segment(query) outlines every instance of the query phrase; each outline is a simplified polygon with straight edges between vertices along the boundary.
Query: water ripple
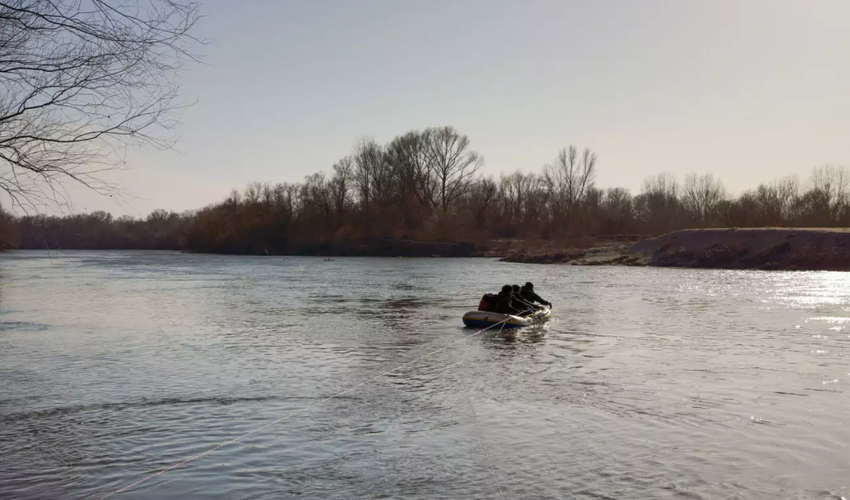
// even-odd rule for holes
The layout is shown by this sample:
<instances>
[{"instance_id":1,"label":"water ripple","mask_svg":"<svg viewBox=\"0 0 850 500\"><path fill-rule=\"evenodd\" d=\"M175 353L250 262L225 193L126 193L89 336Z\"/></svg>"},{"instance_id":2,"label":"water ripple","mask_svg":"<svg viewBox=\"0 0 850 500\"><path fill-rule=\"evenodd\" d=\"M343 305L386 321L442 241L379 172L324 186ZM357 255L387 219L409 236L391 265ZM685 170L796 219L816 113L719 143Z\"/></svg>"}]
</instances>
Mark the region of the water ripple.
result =
<instances>
[{"instance_id":1,"label":"water ripple","mask_svg":"<svg viewBox=\"0 0 850 500\"><path fill-rule=\"evenodd\" d=\"M331 267L311 258L248 258L144 252L13 252L0 259L0 498L95 498L193 455L283 418L280 423L113 498L143 499L316 498L497 498L499 493L484 452L490 454L506 498L814 499L847 497L848 477L847 369L850 292L841 273L798 273L512 265L485 259L336 259ZM555 320L540 328L489 334L464 342L460 315L503 283L531 281L555 306ZM373 381L377 375L417 360L415 364Z\"/></svg>"}]
</instances>

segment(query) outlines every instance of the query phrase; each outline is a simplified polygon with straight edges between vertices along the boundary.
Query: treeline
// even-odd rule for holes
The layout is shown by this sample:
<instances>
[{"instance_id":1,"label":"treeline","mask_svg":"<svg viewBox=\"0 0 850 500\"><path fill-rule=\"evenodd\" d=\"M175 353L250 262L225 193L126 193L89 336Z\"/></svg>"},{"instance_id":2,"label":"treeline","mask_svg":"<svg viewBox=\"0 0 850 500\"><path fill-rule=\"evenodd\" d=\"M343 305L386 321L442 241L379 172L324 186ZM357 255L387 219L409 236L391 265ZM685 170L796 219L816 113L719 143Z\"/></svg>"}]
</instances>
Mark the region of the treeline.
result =
<instances>
[{"instance_id":1,"label":"treeline","mask_svg":"<svg viewBox=\"0 0 850 500\"><path fill-rule=\"evenodd\" d=\"M180 250L180 237L192 222L192 213L181 214L159 210L155 210L145 218L141 219L125 216L115 218L110 214L102 211L61 217L51 216L20 217L13 222L9 247L24 249L133 249L156 250Z\"/></svg>"},{"instance_id":2,"label":"treeline","mask_svg":"<svg viewBox=\"0 0 850 500\"><path fill-rule=\"evenodd\" d=\"M711 174L688 174L681 183L670 173L648 178L637 196L622 188L599 189L596 185L597 155L590 150L568 146L538 173L518 171L495 178L481 174L484 158L471 148L470 139L450 126L409 132L383 145L371 140L358 141L351 153L334 164L330 172L310 175L302 183L250 184L242 192L234 191L222 202L182 214L157 210L144 219L126 217L114 218L103 212L62 217L35 216L6 220L6 245L21 248L136 249L178 249L187 251L244 254L311 254L333 245L384 238L436 241L483 241L505 238L535 238L567 244L575 238L615 234L659 234L680 228L713 227L807 226L830 227L850 225L850 177L845 167L817 166L804 189L796 176L780 179L732 198L720 181Z\"/></svg>"}]
</instances>

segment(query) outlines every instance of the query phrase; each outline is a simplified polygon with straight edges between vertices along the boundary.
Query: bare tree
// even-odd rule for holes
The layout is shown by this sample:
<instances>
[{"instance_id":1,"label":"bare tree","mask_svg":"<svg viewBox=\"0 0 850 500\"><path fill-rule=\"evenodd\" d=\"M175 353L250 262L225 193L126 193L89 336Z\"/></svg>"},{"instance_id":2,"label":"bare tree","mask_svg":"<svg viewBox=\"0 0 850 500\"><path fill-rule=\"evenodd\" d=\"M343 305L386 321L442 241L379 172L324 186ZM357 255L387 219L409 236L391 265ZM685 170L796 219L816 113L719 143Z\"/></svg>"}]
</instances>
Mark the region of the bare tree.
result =
<instances>
[{"instance_id":1,"label":"bare tree","mask_svg":"<svg viewBox=\"0 0 850 500\"><path fill-rule=\"evenodd\" d=\"M576 146L570 145L569 149L565 148L560 151L554 163L544 166L544 177L549 187L567 209L571 209L583 199L588 190L593 187L595 176L596 155L586 148L580 162L578 158Z\"/></svg>"},{"instance_id":2,"label":"bare tree","mask_svg":"<svg viewBox=\"0 0 850 500\"><path fill-rule=\"evenodd\" d=\"M328 182L324 174L320 172L306 177L305 183L302 187L304 193L303 198L308 210L315 212L325 223L326 227L330 228L332 222L333 208L333 202Z\"/></svg>"},{"instance_id":3,"label":"bare tree","mask_svg":"<svg viewBox=\"0 0 850 500\"><path fill-rule=\"evenodd\" d=\"M284 223L288 223L291 219L297 215L301 207L301 202L300 191L297 185L285 183L277 183L273 189L273 200L274 214L279 217Z\"/></svg>"},{"instance_id":4,"label":"bare tree","mask_svg":"<svg viewBox=\"0 0 850 500\"><path fill-rule=\"evenodd\" d=\"M584 149L580 168L577 177L577 182L572 183L575 187L574 191L576 200L581 201L588 191L594 187L595 175L595 167L597 159L597 155L588 148Z\"/></svg>"},{"instance_id":5,"label":"bare tree","mask_svg":"<svg viewBox=\"0 0 850 500\"><path fill-rule=\"evenodd\" d=\"M556 160L553 164L544 165L542 178L547 190L551 209L553 213L553 218L558 219L562 218L567 212L571 206L570 199L570 194L572 190L570 185L572 178L570 174L575 168L577 156L576 150L574 146L570 146L568 153L565 148L560 151Z\"/></svg>"},{"instance_id":6,"label":"bare tree","mask_svg":"<svg viewBox=\"0 0 850 500\"><path fill-rule=\"evenodd\" d=\"M791 208L794 201L799 196L800 182L797 175L791 175L773 182L774 189L778 198L778 202L780 210L780 220L787 220L792 217Z\"/></svg>"},{"instance_id":7,"label":"bare tree","mask_svg":"<svg viewBox=\"0 0 850 500\"><path fill-rule=\"evenodd\" d=\"M651 232L666 232L676 225L680 207L678 201L679 185L674 175L667 173L663 173L645 179L642 188L642 193L633 199L636 216L647 225L646 229Z\"/></svg>"},{"instance_id":8,"label":"bare tree","mask_svg":"<svg viewBox=\"0 0 850 500\"><path fill-rule=\"evenodd\" d=\"M349 201L354 174L353 161L350 156L346 156L333 166L334 174L328 184L335 214L337 225L343 224L343 216Z\"/></svg>"},{"instance_id":9,"label":"bare tree","mask_svg":"<svg viewBox=\"0 0 850 500\"><path fill-rule=\"evenodd\" d=\"M245 203L251 205L255 205L259 204L262 197L263 188L263 184L255 181L247 185L244 191L244 199Z\"/></svg>"},{"instance_id":10,"label":"bare tree","mask_svg":"<svg viewBox=\"0 0 850 500\"><path fill-rule=\"evenodd\" d=\"M426 201L426 196L423 192L423 186L427 179L428 173L428 148L427 135L417 131L413 131L393 139L386 148L387 161L391 166L395 180L397 195L419 197L422 201Z\"/></svg>"},{"instance_id":11,"label":"bare tree","mask_svg":"<svg viewBox=\"0 0 850 500\"><path fill-rule=\"evenodd\" d=\"M657 197L668 201L676 199L679 192L679 185L674 175L667 173L661 173L654 176L646 178L642 186L642 193L652 197Z\"/></svg>"},{"instance_id":12,"label":"bare tree","mask_svg":"<svg viewBox=\"0 0 850 500\"><path fill-rule=\"evenodd\" d=\"M586 148L580 160L578 156L576 146L572 145L561 150L554 163L545 165L543 169L543 177L549 196L553 217L558 224L572 218L574 211L585 199L589 191L593 188L595 178L596 154Z\"/></svg>"},{"instance_id":13,"label":"bare tree","mask_svg":"<svg viewBox=\"0 0 850 500\"><path fill-rule=\"evenodd\" d=\"M506 176L503 174L500 180L500 197L502 201L505 218L513 220L520 219L524 213L526 198L533 182L533 174L526 174L519 170Z\"/></svg>"},{"instance_id":14,"label":"bare tree","mask_svg":"<svg viewBox=\"0 0 850 500\"><path fill-rule=\"evenodd\" d=\"M469 207L472 212L472 219L478 230L482 230L487 220L487 213L495 203L498 195L498 186L492 178L486 177L477 180L474 184L469 193Z\"/></svg>"},{"instance_id":15,"label":"bare tree","mask_svg":"<svg viewBox=\"0 0 850 500\"><path fill-rule=\"evenodd\" d=\"M610 226L608 230L619 231L623 231L628 221L632 219L633 213L632 197L630 192L624 188L610 188L606 191L603 203L603 208L608 218Z\"/></svg>"},{"instance_id":16,"label":"bare tree","mask_svg":"<svg viewBox=\"0 0 850 500\"><path fill-rule=\"evenodd\" d=\"M229 195L222 204L231 209L235 209L239 207L242 203L242 194L236 189L232 189Z\"/></svg>"},{"instance_id":17,"label":"bare tree","mask_svg":"<svg viewBox=\"0 0 850 500\"><path fill-rule=\"evenodd\" d=\"M504 235L515 236L521 233L527 233L532 229L531 225L535 223L540 211L533 201L535 197L539 192L541 181L536 174L517 171L506 176L502 176L499 183L499 197L501 208L501 218L502 225L499 229Z\"/></svg>"},{"instance_id":18,"label":"bare tree","mask_svg":"<svg viewBox=\"0 0 850 500\"><path fill-rule=\"evenodd\" d=\"M42 205L68 202L62 181L72 180L102 193L116 192L99 174L123 164L123 148L144 144L167 148L173 145L176 122L173 112L178 108L176 73L189 61L197 59L192 50L200 41L190 34L199 18L197 2L190 0L150 0L146 2L94 0L0 0L0 188L8 194L13 204L29 209Z\"/></svg>"},{"instance_id":19,"label":"bare tree","mask_svg":"<svg viewBox=\"0 0 850 500\"><path fill-rule=\"evenodd\" d=\"M708 173L698 177L695 173L691 173L686 176L681 201L684 209L697 221L702 224L708 222L711 217L715 212L719 203L726 198L725 188L720 180Z\"/></svg>"},{"instance_id":20,"label":"bare tree","mask_svg":"<svg viewBox=\"0 0 850 500\"><path fill-rule=\"evenodd\" d=\"M831 221L837 219L838 216L848 204L848 189L850 182L850 175L845 167L841 166L823 165L814 169L811 177L813 196L819 201L822 206L823 218Z\"/></svg>"},{"instance_id":21,"label":"bare tree","mask_svg":"<svg viewBox=\"0 0 850 500\"><path fill-rule=\"evenodd\" d=\"M793 217L792 211L793 203L799 192L799 179L795 176L790 176L775 181L770 184L761 184L750 196L758 223L762 225L779 226L784 224ZM744 200L744 195L740 198Z\"/></svg>"},{"instance_id":22,"label":"bare tree","mask_svg":"<svg viewBox=\"0 0 850 500\"><path fill-rule=\"evenodd\" d=\"M474 176L484 163L483 159L479 153L469 150L470 142L466 135L462 135L452 127L431 128L426 131L427 149L427 156L429 175L434 187L429 200L433 206L439 206L443 214L447 213L448 209L453 202L467 193L473 184Z\"/></svg>"},{"instance_id":23,"label":"bare tree","mask_svg":"<svg viewBox=\"0 0 850 500\"><path fill-rule=\"evenodd\" d=\"M363 139L356 143L352 157L354 168L354 177L356 181L358 198L366 211L370 210L373 203L377 201L383 201L387 199L391 191L392 183L391 172L387 163L384 148L372 139Z\"/></svg>"},{"instance_id":24,"label":"bare tree","mask_svg":"<svg viewBox=\"0 0 850 500\"><path fill-rule=\"evenodd\" d=\"M265 208L269 209L273 207L275 199L275 195L274 188L268 183L266 182L262 184L261 201Z\"/></svg>"},{"instance_id":25,"label":"bare tree","mask_svg":"<svg viewBox=\"0 0 850 500\"><path fill-rule=\"evenodd\" d=\"M408 230L415 229L419 221L418 210L423 206L431 206L428 202L434 192L433 185L429 180L428 163L428 144L426 140L426 135L417 131L413 131L393 139L386 148L387 160L392 172L394 188L394 199Z\"/></svg>"}]
</instances>

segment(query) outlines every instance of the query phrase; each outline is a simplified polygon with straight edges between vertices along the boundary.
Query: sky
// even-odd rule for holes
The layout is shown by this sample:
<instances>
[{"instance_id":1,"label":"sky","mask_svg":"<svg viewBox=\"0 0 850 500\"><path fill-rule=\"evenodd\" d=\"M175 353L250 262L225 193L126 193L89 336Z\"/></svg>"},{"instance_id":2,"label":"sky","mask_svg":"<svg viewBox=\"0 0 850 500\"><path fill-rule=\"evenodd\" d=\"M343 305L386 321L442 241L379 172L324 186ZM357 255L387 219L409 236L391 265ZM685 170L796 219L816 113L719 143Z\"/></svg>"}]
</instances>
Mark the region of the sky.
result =
<instances>
[{"instance_id":1,"label":"sky","mask_svg":"<svg viewBox=\"0 0 850 500\"><path fill-rule=\"evenodd\" d=\"M295 182L316 171L328 171L363 136L385 142L410 130L451 124L470 137L472 148L485 156L485 175L539 170L569 144L593 149L598 155L597 187L625 187L637 194L645 177L667 171L682 179L689 172L715 174L732 194L795 172L805 179L815 165L850 165L850 0L713 0L709 2L670 0L563 1L559 0L203 0L204 19L196 34L213 42L202 49L203 64L188 68L181 76L183 101L195 103L181 114L180 140L173 151L129 151L126 170L108 176L131 196L129 204L71 187L73 212L102 210L141 217L156 208L183 211L216 202L250 182Z\"/></svg>"}]
</instances>

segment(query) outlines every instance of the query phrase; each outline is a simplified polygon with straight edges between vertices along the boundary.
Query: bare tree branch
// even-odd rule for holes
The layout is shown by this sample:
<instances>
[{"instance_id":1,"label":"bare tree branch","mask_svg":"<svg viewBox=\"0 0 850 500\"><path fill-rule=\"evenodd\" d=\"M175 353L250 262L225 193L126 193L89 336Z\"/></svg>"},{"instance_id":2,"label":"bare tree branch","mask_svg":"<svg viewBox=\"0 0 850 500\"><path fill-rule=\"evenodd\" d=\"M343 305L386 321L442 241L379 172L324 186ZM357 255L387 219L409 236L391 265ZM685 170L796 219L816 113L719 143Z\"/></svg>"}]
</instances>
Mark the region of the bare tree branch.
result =
<instances>
[{"instance_id":1,"label":"bare tree branch","mask_svg":"<svg viewBox=\"0 0 850 500\"><path fill-rule=\"evenodd\" d=\"M449 207L457 199L467 194L473 184L476 172L483 166L484 160L479 153L469 150L470 142L466 135L462 135L452 127L441 127L426 130L427 146L426 152L429 175L432 184L436 189L436 196L431 200L436 206L437 202L443 214L447 213Z\"/></svg>"},{"instance_id":2,"label":"bare tree branch","mask_svg":"<svg viewBox=\"0 0 850 500\"><path fill-rule=\"evenodd\" d=\"M118 194L117 188L104 181L100 175L105 171L124 166L124 151L129 147L149 145L162 149L174 146L177 123L174 115L182 106L178 99L177 73L186 63L199 60L193 49L204 42L194 37L192 31L199 20L198 5L194 0L150 0L146 2L94 0L0 0L0 189L8 194L14 204L28 211L47 205L67 204L67 193L58 186L70 180L103 194Z\"/></svg>"},{"instance_id":3,"label":"bare tree branch","mask_svg":"<svg viewBox=\"0 0 850 500\"><path fill-rule=\"evenodd\" d=\"M701 225L705 225L713 216L718 206L726 197L725 189L721 181L709 173L701 176L691 173L686 177L682 194L681 199L682 206L691 217Z\"/></svg>"}]
</instances>

